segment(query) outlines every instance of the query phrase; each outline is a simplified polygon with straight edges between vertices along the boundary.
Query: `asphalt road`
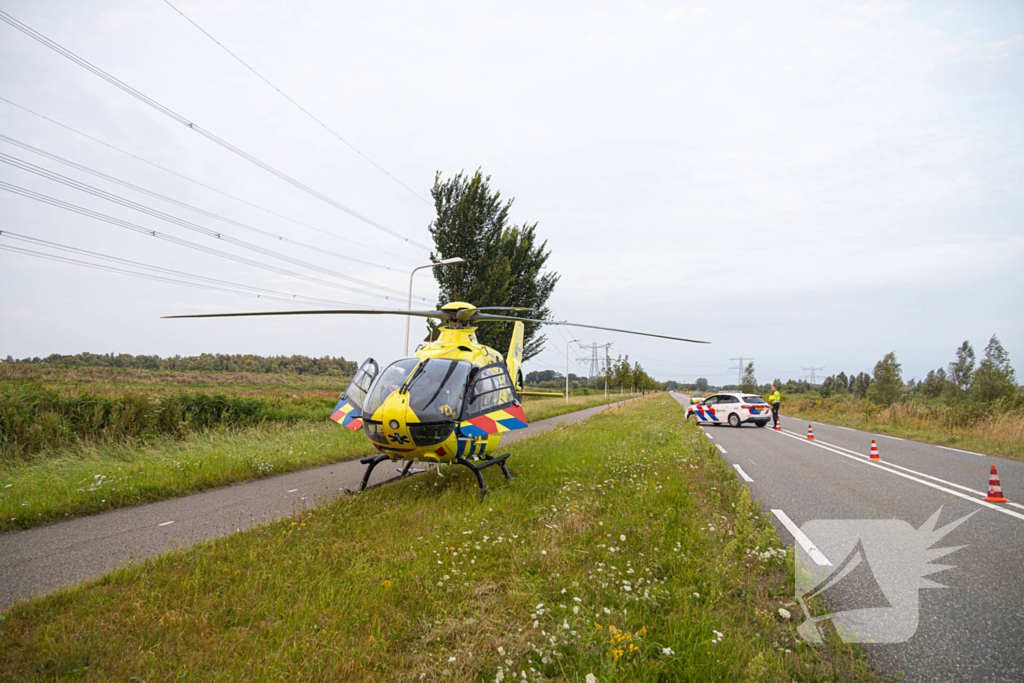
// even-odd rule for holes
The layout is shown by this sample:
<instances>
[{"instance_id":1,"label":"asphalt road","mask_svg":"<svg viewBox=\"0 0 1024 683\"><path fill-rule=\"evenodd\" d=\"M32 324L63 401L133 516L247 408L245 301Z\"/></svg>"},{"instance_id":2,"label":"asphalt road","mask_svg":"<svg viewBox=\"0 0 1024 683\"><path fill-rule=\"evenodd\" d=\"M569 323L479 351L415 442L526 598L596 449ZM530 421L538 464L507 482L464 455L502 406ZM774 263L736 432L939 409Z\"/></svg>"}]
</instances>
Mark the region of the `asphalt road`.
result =
<instances>
[{"instance_id":1,"label":"asphalt road","mask_svg":"<svg viewBox=\"0 0 1024 683\"><path fill-rule=\"evenodd\" d=\"M327 502L349 491L357 491L366 467L355 460L267 478L156 503L115 510L106 513L0 535L0 611L19 601L35 597L102 575L119 567L201 542L249 529ZM545 432L558 425L582 421L608 408L599 406L532 423L528 428L506 433L501 446ZM375 467L368 485L376 486L399 477L397 465L386 462ZM490 467L483 473L490 489L503 480L499 467ZM514 476L517 467L513 455L507 463ZM442 472L465 469L456 465L443 468ZM438 476L432 470L425 476Z\"/></svg>"},{"instance_id":2,"label":"asphalt road","mask_svg":"<svg viewBox=\"0 0 1024 683\"><path fill-rule=\"evenodd\" d=\"M906 642L864 645L875 669L892 676L904 671L903 681L1024 681L1024 504L1024 463L813 422L814 442L806 440L808 423L782 416L782 433L748 424L738 428L706 426L704 431L751 491L789 546L798 542L776 509L804 531L818 529L819 539L798 529L802 543L825 549L831 542L819 532L827 524L807 525L813 520L904 520L917 530L941 507L937 528L976 512L933 547L964 547L933 562L950 568L927 577L946 588L920 588L917 630ZM826 601L830 613L862 608L857 599L865 590L842 590L839 582ZM991 465L996 465L1008 504L984 503ZM876 439L882 462L868 462L872 437ZM845 557L829 557L831 564L838 569ZM792 608L797 624L804 619L799 607ZM922 547L915 553L919 563L924 555ZM689 397L675 396L685 406Z\"/></svg>"}]
</instances>

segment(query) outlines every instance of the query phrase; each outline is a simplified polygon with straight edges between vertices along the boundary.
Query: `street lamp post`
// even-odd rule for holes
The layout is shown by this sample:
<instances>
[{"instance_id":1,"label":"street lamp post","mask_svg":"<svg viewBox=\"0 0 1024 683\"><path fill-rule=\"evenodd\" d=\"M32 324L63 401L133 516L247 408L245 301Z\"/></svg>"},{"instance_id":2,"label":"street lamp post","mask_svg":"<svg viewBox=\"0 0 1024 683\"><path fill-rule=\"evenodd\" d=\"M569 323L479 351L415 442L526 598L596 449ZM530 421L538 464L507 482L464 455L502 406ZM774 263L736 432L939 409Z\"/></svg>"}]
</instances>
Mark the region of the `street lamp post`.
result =
<instances>
[{"instance_id":1,"label":"street lamp post","mask_svg":"<svg viewBox=\"0 0 1024 683\"><path fill-rule=\"evenodd\" d=\"M569 359L568 355L569 351L569 347L571 344L579 341L577 338L567 342L566 349L566 388L565 397L566 403L568 403L569 393Z\"/></svg>"},{"instance_id":2,"label":"street lamp post","mask_svg":"<svg viewBox=\"0 0 1024 683\"><path fill-rule=\"evenodd\" d=\"M465 263L464 259L458 257L454 257L437 262L417 267L413 269L410 275L410 280L408 298L408 306L407 310L411 312L411 304L413 277L416 271L425 268L429 268L460 263ZM407 316L406 321L404 356L408 356L409 335L410 325L410 316Z\"/></svg>"}]
</instances>

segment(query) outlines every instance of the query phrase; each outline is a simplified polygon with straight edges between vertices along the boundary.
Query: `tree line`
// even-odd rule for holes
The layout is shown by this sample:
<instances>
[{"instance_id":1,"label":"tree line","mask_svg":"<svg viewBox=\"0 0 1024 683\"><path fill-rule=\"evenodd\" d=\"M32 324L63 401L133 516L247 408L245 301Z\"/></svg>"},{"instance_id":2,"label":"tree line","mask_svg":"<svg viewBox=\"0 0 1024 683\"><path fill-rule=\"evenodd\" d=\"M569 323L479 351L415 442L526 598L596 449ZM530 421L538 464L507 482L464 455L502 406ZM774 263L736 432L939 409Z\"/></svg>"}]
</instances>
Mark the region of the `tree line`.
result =
<instances>
[{"instance_id":1,"label":"tree line","mask_svg":"<svg viewBox=\"0 0 1024 683\"><path fill-rule=\"evenodd\" d=\"M911 379L905 382L902 377L902 367L893 351L877 362L871 374L864 372L848 376L844 373L828 377L821 386L820 393L824 396L846 393L882 406L888 406L900 401L917 398L954 404L966 403L987 404L1002 402L1009 407L1024 407L1024 399L1008 354L994 334L985 348L983 358L978 363L973 346L969 341L964 341L947 367L929 371L924 380L918 381Z\"/></svg>"},{"instance_id":2,"label":"tree line","mask_svg":"<svg viewBox=\"0 0 1024 683\"><path fill-rule=\"evenodd\" d=\"M175 356L164 358L157 355L106 354L80 353L72 355L54 354L44 357L17 359L8 356L3 362L72 367L93 367L196 372L244 372L262 374L324 375L350 377L357 371L357 363L340 357L327 356L316 358L301 355L264 357L250 354L202 354L198 356Z\"/></svg>"}]
</instances>

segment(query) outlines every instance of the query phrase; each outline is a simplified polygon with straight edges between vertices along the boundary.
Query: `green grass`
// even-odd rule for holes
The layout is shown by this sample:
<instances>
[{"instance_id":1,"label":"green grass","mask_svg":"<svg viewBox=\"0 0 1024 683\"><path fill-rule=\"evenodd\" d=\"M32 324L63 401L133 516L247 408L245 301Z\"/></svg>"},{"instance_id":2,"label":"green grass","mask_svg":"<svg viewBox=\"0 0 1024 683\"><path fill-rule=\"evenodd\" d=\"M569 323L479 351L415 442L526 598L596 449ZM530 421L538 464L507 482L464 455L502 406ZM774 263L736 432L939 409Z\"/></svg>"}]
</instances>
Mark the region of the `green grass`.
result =
<instances>
[{"instance_id":1,"label":"green grass","mask_svg":"<svg viewBox=\"0 0 1024 683\"><path fill-rule=\"evenodd\" d=\"M360 432L352 432L326 419L334 403L324 404L319 412L325 418L316 422L300 420L309 416L308 401L295 402L297 424L265 423L252 428L207 430L189 433L183 438L164 437L96 443L79 442L65 447L45 451L26 461L0 467L0 533L140 503L152 502L244 481L362 457L377 453ZM567 405L563 399L528 400L523 406L529 421L534 421L603 404L603 397L571 397Z\"/></svg>"},{"instance_id":2,"label":"green grass","mask_svg":"<svg viewBox=\"0 0 1024 683\"><path fill-rule=\"evenodd\" d=\"M603 394L599 395L570 396L568 402L564 398L551 398L527 397L523 403L524 411L529 421L536 421L598 406L639 397L626 395L621 397L610 393L606 400Z\"/></svg>"},{"instance_id":3,"label":"green grass","mask_svg":"<svg viewBox=\"0 0 1024 683\"><path fill-rule=\"evenodd\" d=\"M682 424L683 411L670 397L665 396L612 409L585 422L514 444L510 467L518 479L506 483L494 467L486 473L493 493L480 503L470 474L455 467L415 477L341 499L301 515L115 571L100 580L11 608L0 616L0 679L7 681L50 680L459 681L542 680L583 681L590 672L602 681L782 681L872 677L860 656L849 647L818 648L796 641L795 625L778 617L778 608L792 601L792 578L774 530L698 430Z\"/></svg>"},{"instance_id":4,"label":"green grass","mask_svg":"<svg viewBox=\"0 0 1024 683\"><path fill-rule=\"evenodd\" d=\"M195 433L182 440L165 438L146 443L121 442L96 445L80 444L38 458L26 466L10 467L0 470L0 532L141 503L152 502L253 479L370 455L374 451L361 433L354 433L326 420L318 423L301 423L297 425L268 425L238 430Z\"/></svg>"}]
</instances>

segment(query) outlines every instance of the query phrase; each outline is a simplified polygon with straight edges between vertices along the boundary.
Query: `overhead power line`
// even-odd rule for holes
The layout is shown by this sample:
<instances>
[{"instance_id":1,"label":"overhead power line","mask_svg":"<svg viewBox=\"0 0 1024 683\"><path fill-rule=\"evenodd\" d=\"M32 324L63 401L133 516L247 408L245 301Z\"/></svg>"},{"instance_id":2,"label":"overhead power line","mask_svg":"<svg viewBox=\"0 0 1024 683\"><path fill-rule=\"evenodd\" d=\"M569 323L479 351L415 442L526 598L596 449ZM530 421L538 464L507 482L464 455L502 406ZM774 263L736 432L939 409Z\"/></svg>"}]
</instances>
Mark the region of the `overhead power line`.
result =
<instances>
[{"instance_id":1,"label":"overhead power line","mask_svg":"<svg viewBox=\"0 0 1024 683\"><path fill-rule=\"evenodd\" d=\"M418 260L399 255L389 251L365 244L306 223L251 202L176 172L161 165L122 149L105 141L87 134L74 128L0 96L1 101L87 139L186 181L246 205L282 219L315 231L337 240L382 253L392 257L418 263Z\"/></svg>"},{"instance_id":2,"label":"overhead power line","mask_svg":"<svg viewBox=\"0 0 1024 683\"><path fill-rule=\"evenodd\" d=\"M405 269L398 269L356 258L328 250L296 240L222 216L123 180L48 152L0 133L0 140L67 166L110 182L171 204L270 238L338 258L376 268L404 273Z\"/></svg>"},{"instance_id":3,"label":"overhead power line","mask_svg":"<svg viewBox=\"0 0 1024 683\"><path fill-rule=\"evenodd\" d=\"M426 204L431 205L431 203L367 156L346 140L297 102L285 93L195 22L178 8L167 0L164 0L166 4L251 72L328 132L379 170Z\"/></svg>"},{"instance_id":4,"label":"overhead power line","mask_svg":"<svg viewBox=\"0 0 1024 683\"><path fill-rule=\"evenodd\" d=\"M403 302L407 300L403 297L396 297L362 290L299 273L260 262L153 230L110 216L5 182L0 181L0 188L25 197L130 230L134 232L159 239L265 270L326 286L353 292L369 296Z\"/></svg>"},{"instance_id":5,"label":"overhead power line","mask_svg":"<svg viewBox=\"0 0 1024 683\"><path fill-rule=\"evenodd\" d=\"M125 92L225 149L307 193L363 222L407 243L430 252L429 247L418 243L383 225L349 208L273 167L209 131L132 87L1 10L0 19L32 38Z\"/></svg>"},{"instance_id":6,"label":"overhead power line","mask_svg":"<svg viewBox=\"0 0 1024 683\"><path fill-rule=\"evenodd\" d=\"M400 295L404 292L357 278L270 250L223 233L176 217L86 184L17 158L0 152L0 161L9 165L122 206L224 242L311 270L376 289Z\"/></svg>"},{"instance_id":7,"label":"overhead power line","mask_svg":"<svg viewBox=\"0 0 1024 683\"><path fill-rule=\"evenodd\" d=\"M110 272L120 273L153 280L263 298L293 302L332 306L341 305L369 308L363 305L292 294L243 284L235 283L103 254L18 234L5 230L0 230L0 237L15 239L55 249L163 274L157 275L136 272L113 266L108 266L7 245L0 245L0 249L27 254ZM178 276L201 282L180 281L166 276ZM224 287L235 287L251 291L241 292Z\"/></svg>"}]
</instances>

